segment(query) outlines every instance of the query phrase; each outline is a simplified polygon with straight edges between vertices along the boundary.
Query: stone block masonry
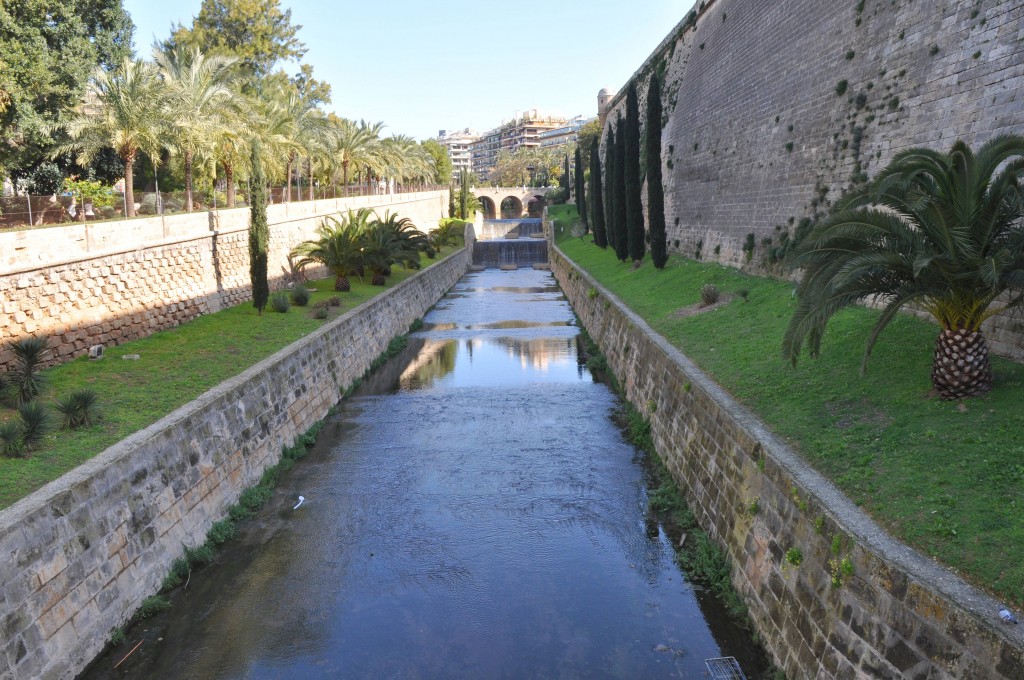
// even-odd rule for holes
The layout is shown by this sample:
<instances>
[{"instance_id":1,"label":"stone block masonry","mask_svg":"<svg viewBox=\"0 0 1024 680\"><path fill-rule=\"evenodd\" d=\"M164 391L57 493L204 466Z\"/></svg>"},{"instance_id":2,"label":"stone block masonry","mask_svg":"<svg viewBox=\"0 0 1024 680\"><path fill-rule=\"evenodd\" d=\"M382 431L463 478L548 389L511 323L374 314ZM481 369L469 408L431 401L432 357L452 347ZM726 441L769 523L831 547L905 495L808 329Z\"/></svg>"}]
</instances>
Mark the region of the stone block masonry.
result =
<instances>
[{"instance_id":1,"label":"stone block masonry","mask_svg":"<svg viewBox=\"0 0 1024 680\"><path fill-rule=\"evenodd\" d=\"M890 537L829 482L819 475L745 409L604 288L553 247L550 266L581 321L601 349L629 399L650 419L655 446L682 490L700 525L731 558L733 580L767 649L791 680L810 678L886 678L995 680L1024 678L1024 633L1019 626L1007 626L998 621L998 603L932 561Z\"/></svg>"},{"instance_id":2,"label":"stone block masonry","mask_svg":"<svg viewBox=\"0 0 1024 680\"><path fill-rule=\"evenodd\" d=\"M116 345L250 299L247 208L226 210L12 232L0 232L0 372L13 360L6 343L28 335L49 337L52 364L84 354L94 344ZM301 241L314 238L316 229L324 217L365 207L374 209L382 216L387 210L411 219L422 231L430 230L447 211L447 191L300 202L267 206L270 227L269 272L272 288L282 285L288 272L287 252Z\"/></svg>"},{"instance_id":3,"label":"stone block masonry","mask_svg":"<svg viewBox=\"0 0 1024 680\"><path fill-rule=\"evenodd\" d=\"M649 75L660 64L664 64L662 151L667 230L670 249L690 257L699 249L703 258L749 268L765 265L783 230L792 235L802 219L822 217L848 187L878 173L900 150L921 145L947 152L958 137L976 147L1000 133L1024 133L1024 3L1015 0L701 0L695 25L677 24L634 75L644 112ZM998 315L985 327L994 352L1024 360L1024 318ZM756 247L750 266L742 249L748 234L754 234ZM610 122L624 107L625 84L611 106Z\"/></svg>"},{"instance_id":4,"label":"stone block masonry","mask_svg":"<svg viewBox=\"0 0 1024 680\"><path fill-rule=\"evenodd\" d=\"M291 444L339 400L340 391L361 375L394 337L407 331L468 269L468 253L464 248L346 314L122 442L0 513L0 679L5 680L55 680L75 677L103 647L112 629L123 624L145 598L156 592L172 561L187 547L202 543L213 522L221 519L243 490L257 482L264 469L278 462L282 446Z\"/></svg>"}]
</instances>

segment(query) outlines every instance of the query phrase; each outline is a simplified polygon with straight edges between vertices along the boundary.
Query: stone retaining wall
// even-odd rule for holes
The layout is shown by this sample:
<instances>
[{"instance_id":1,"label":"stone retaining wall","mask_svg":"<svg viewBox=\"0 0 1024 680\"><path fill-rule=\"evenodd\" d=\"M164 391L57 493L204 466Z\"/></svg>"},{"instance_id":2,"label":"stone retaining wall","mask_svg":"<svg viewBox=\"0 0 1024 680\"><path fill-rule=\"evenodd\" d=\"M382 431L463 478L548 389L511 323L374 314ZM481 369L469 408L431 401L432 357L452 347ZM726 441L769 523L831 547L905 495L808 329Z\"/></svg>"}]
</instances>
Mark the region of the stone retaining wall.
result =
<instances>
[{"instance_id":1,"label":"stone retaining wall","mask_svg":"<svg viewBox=\"0 0 1024 680\"><path fill-rule=\"evenodd\" d=\"M557 249L552 248L551 267L584 326L602 349L630 401L650 419L655 445L683 491L699 523L732 559L732 581L743 597L766 647L791 680L810 678L1019 679L1024 677L1024 630L999 622L997 603L944 568L893 539L671 345ZM803 555L799 566L790 563L785 554L794 547Z\"/></svg>"},{"instance_id":2,"label":"stone retaining wall","mask_svg":"<svg viewBox=\"0 0 1024 680\"><path fill-rule=\"evenodd\" d=\"M425 313L468 270L468 253L464 248L346 314L122 442L0 513L0 677L4 680L71 679L101 651L112 629L124 623L144 598L156 592L172 561L181 555L183 547L201 544L213 522L222 518L244 489L257 482L264 469L276 463L282 449L316 422L339 400L340 391L361 375L394 336L406 332L411 322Z\"/></svg>"},{"instance_id":3,"label":"stone retaining wall","mask_svg":"<svg viewBox=\"0 0 1024 680\"><path fill-rule=\"evenodd\" d=\"M0 371L13 359L6 343L24 336L47 336L50 340L52 364L82 354L93 344L119 344L250 299L248 240L249 209L235 209L0 233ZM268 206L270 230L269 272L272 288L282 286L288 271L287 252L298 243L313 237L322 217L365 207L394 212L409 218L424 231L434 228L447 209L447 191L311 201Z\"/></svg>"}]
</instances>

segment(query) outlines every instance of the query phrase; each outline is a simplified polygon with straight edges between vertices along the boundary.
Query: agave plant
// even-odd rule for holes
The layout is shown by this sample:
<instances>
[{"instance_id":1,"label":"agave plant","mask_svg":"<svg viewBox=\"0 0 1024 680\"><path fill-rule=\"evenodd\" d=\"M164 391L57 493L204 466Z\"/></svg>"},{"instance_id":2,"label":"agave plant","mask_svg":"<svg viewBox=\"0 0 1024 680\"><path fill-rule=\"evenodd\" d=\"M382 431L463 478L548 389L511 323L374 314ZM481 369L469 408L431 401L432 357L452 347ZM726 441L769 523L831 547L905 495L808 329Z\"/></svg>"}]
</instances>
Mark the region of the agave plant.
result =
<instances>
[{"instance_id":1,"label":"agave plant","mask_svg":"<svg viewBox=\"0 0 1024 680\"><path fill-rule=\"evenodd\" d=\"M24 404L32 401L39 395L46 383L44 376L40 372L48 351L48 342L46 338L33 338L29 337L17 340L8 344L15 356L14 367L8 371L8 379L14 391L14 397L16 404Z\"/></svg>"},{"instance_id":2,"label":"agave plant","mask_svg":"<svg viewBox=\"0 0 1024 680\"><path fill-rule=\"evenodd\" d=\"M23 431L21 425L16 422L9 421L0 423L0 454L9 457L19 457L24 453Z\"/></svg>"},{"instance_id":3,"label":"agave plant","mask_svg":"<svg viewBox=\"0 0 1024 680\"><path fill-rule=\"evenodd\" d=\"M319 239L301 243L293 249L292 254L299 259L295 265L300 271L311 264L321 264L330 269L335 276L334 290L341 292L349 292L351 287L348 277L358 273L363 263L363 235L372 213L364 209L355 213L351 212L340 221L333 217L326 217L318 229Z\"/></svg>"},{"instance_id":4,"label":"agave plant","mask_svg":"<svg viewBox=\"0 0 1024 680\"><path fill-rule=\"evenodd\" d=\"M939 396L947 400L985 394L992 386L992 371L981 326L990 316L1024 304L1024 193L1020 184L1024 171L1024 137L1017 135L996 136L974 153L963 141L956 141L948 154L920 147L901 151L867 187L847 197L837 214L815 228L800 245L794 262L806 270L797 291L799 302L785 334L783 355L795 363L805 342L813 356L818 355L826 323L837 311L852 304L875 298L886 305L869 338L862 365L862 372L878 336L904 305L913 304L930 313L941 327L935 346L931 381Z\"/></svg>"}]
</instances>

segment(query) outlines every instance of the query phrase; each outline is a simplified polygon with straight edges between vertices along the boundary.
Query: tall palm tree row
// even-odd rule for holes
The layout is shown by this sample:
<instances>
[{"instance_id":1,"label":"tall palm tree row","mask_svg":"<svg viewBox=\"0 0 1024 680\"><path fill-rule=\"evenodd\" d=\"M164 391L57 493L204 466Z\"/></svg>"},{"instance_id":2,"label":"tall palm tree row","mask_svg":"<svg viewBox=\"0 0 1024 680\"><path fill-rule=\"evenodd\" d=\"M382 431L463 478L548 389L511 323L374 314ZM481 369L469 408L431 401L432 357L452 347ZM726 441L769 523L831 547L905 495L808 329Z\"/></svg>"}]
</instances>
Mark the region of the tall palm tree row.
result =
<instances>
[{"instance_id":1,"label":"tall palm tree row","mask_svg":"<svg viewBox=\"0 0 1024 680\"><path fill-rule=\"evenodd\" d=\"M70 141L54 150L53 156L74 153L80 163L90 163L103 149L114 148L125 164L127 215L135 216L132 174L141 153L156 167L167 154L174 158L184 185L186 210L194 209L196 176L216 185L218 177L226 182L228 207L235 207L235 184L248 180L252 140L259 137L262 162L271 183L284 182L284 201L292 200L292 182L309 187L307 195L294 197L314 199L314 186L319 182L328 187L341 182L346 196L354 174L367 183L374 178L389 178L401 184L424 184L437 173L433 158L409 136L395 135L382 140L383 123L358 122L326 113L302 97L292 84L269 83L264 87L244 87L237 58L202 54L199 50L157 50L152 61L127 60L115 71L97 70L92 76L84 99L65 127Z\"/></svg>"},{"instance_id":2,"label":"tall palm tree row","mask_svg":"<svg viewBox=\"0 0 1024 680\"><path fill-rule=\"evenodd\" d=\"M877 338L902 307L911 304L933 315L940 328L935 346L931 379L935 391L946 400L982 395L991 389L993 377L981 324L991 316L1024 304L1024 139L1017 134L994 137L975 152L962 141L955 142L948 154L921 147L901 151L868 186L849 195L833 216L813 229L798 249L793 262L805 271L797 291L798 303L784 337L783 355L795 363L805 343L813 356L818 355L827 322L840 309L859 302L878 300L885 306L866 344L862 372Z\"/></svg>"}]
</instances>

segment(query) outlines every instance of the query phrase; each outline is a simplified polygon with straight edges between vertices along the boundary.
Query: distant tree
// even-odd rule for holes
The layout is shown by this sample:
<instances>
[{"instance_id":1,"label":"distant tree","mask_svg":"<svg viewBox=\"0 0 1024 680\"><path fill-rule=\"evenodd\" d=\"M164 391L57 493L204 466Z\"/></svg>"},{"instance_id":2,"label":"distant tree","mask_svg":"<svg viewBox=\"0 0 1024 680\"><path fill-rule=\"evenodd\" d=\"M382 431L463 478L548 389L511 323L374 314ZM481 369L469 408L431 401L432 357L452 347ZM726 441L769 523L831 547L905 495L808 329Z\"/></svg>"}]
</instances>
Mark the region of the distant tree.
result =
<instances>
[{"instance_id":1,"label":"distant tree","mask_svg":"<svg viewBox=\"0 0 1024 680\"><path fill-rule=\"evenodd\" d=\"M564 154L563 171L560 180L560 186L563 190L562 197L563 201L568 201L571 189L570 188L570 171L568 154Z\"/></svg>"},{"instance_id":2,"label":"distant tree","mask_svg":"<svg viewBox=\"0 0 1024 680\"><path fill-rule=\"evenodd\" d=\"M449 180L449 191L448 214L449 218L456 218L456 205L455 200L456 192L455 188L454 183Z\"/></svg>"},{"instance_id":3,"label":"distant tree","mask_svg":"<svg viewBox=\"0 0 1024 680\"><path fill-rule=\"evenodd\" d=\"M576 205L580 219L586 232L588 225L584 184L584 174L582 168L582 156L580 147L577 145L575 152L575 169L576 167L575 180Z\"/></svg>"},{"instance_id":4,"label":"distant tree","mask_svg":"<svg viewBox=\"0 0 1024 680\"><path fill-rule=\"evenodd\" d=\"M584 172L592 168L592 155L591 153L593 140L600 140L602 132L602 127L599 119L596 118L580 128L577 138L577 142L581 150Z\"/></svg>"},{"instance_id":5,"label":"distant tree","mask_svg":"<svg viewBox=\"0 0 1024 680\"><path fill-rule=\"evenodd\" d=\"M270 73L277 62L302 59L307 47L296 37L301 25L291 24L291 9L281 11L279 0L203 0L200 10L190 28L179 24L164 45L165 49L181 46L198 48L209 56L213 55L236 56L242 61L244 71L257 84Z\"/></svg>"},{"instance_id":6,"label":"distant tree","mask_svg":"<svg viewBox=\"0 0 1024 680\"><path fill-rule=\"evenodd\" d=\"M642 201L642 185L640 175L640 130L637 92L635 82L631 82L627 91L626 106L627 111L624 143L625 161L624 176L626 199L626 226L629 258L634 261L642 260L645 253L645 236Z\"/></svg>"},{"instance_id":7,"label":"distant tree","mask_svg":"<svg viewBox=\"0 0 1024 680\"><path fill-rule=\"evenodd\" d=\"M604 176L604 196L606 201L605 210L605 218L606 240L608 245L615 249L615 241L617 232L615 223L617 212L616 206L617 196L615 189L616 161L616 146L614 125L609 122L606 138L606 149L605 154L606 166Z\"/></svg>"},{"instance_id":8,"label":"distant tree","mask_svg":"<svg viewBox=\"0 0 1024 680\"><path fill-rule=\"evenodd\" d=\"M614 246L618 260L626 262L629 258L628 209L626 175L626 170L628 163L626 156L626 140L627 136L625 120L619 115L616 126L617 132L615 143L615 175L613 185L615 193L615 239Z\"/></svg>"},{"instance_id":9,"label":"distant tree","mask_svg":"<svg viewBox=\"0 0 1024 680\"><path fill-rule=\"evenodd\" d=\"M648 218L652 261L656 268L664 268L668 257L666 228L664 210L664 188L662 183L661 152L661 125L662 113L660 76L655 72L651 77L647 95L646 128L646 169L648 206Z\"/></svg>"},{"instance_id":10,"label":"distant tree","mask_svg":"<svg viewBox=\"0 0 1024 680\"><path fill-rule=\"evenodd\" d=\"M464 219L468 219L469 199L469 179L465 169L460 172L459 218Z\"/></svg>"},{"instance_id":11,"label":"distant tree","mask_svg":"<svg viewBox=\"0 0 1024 680\"><path fill-rule=\"evenodd\" d=\"M429 139L421 142L421 146L430 156L433 160L435 171L434 169L433 183L437 185L443 185L451 182L453 170L453 165L448 153L448 149L435 139Z\"/></svg>"},{"instance_id":12,"label":"distant tree","mask_svg":"<svg viewBox=\"0 0 1024 680\"><path fill-rule=\"evenodd\" d=\"M250 201L251 211L249 231L250 277L253 296L253 305L261 315L269 300L268 261L269 231L266 208L267 200L266 179L263 171L259 140L255 139L252 144L250 190L251 196Z\"/></svg>"},{"instance_id":13,"label":"distant tree","mask_svg":"<svg viewBox=\"0 0 1024 680\"><path fill-rule=\"evenodd\" d=\"M590 156L591 160L590 175L590 201L593 215L592 226L594 237L594 243L601 248L607 248L607 240L602 188L601 163L599 153L599 138L595 137L591 141L591 147Z\"/></svg>"},{"instance_id":14,"label":"distant tree","mask_svg":"<svg viewBox=\"0 0 1024 680\"><path fill-rule=\"evenodd\" d=\"M10 175L17 179L31 174L52 148L65 141L61 131L62 123L74 113L69 104L80 101L90 78L98 66L111 70L131 56L131 43L134 27L120 0L17 0L0 2L0 177Z\"/></svg>"}]
</instances>

